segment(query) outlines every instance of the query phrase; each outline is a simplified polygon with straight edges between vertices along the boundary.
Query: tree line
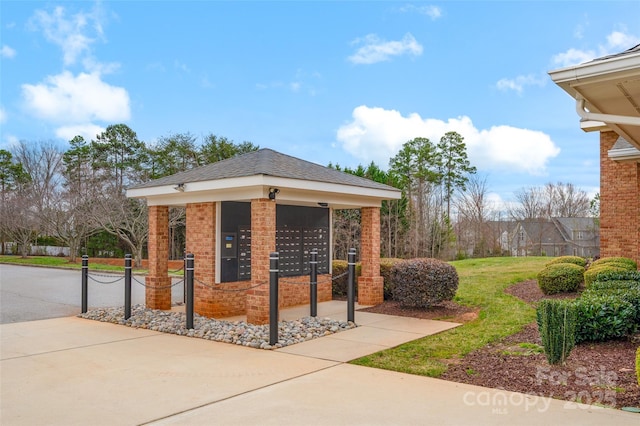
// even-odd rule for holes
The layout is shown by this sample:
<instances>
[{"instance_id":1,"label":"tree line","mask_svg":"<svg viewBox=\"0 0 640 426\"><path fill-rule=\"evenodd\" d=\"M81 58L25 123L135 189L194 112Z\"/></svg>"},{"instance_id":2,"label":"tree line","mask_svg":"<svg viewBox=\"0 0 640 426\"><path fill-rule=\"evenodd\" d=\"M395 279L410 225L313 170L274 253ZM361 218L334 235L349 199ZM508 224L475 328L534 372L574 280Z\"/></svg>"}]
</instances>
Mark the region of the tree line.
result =
<instances>
[{"instance_id":1,"label":"tree line","mask_svg":"<svg viewBox=\"0 0 640 426\"><path fill-rule=\"evenodd\" d=\"M79 253L106 256L131 252L138 266L145 253L148 235L148 210L144 200L127 198L125 192L128 186L176 173L259 149L257 145L246 141L240 143L212 134L197 138L189 133L177 133L162 137L152 143L141 142L133 130L122 123L108 127L90 142L78 135L70 141L65 151L52 142L21 142L9 150L0 150L0 247L5 253L5 242L12 241L21 255L28 255L31 246L38 238L49 237L70 248L72 262ZM447 132L436 144L425 138L416 138L406 142L384 170L374 163L352 169L329 164L333 168L402 189L402 197L398 200L383 201L381 209L381 256L386 257L425 257L452 258L462 251L479 256L495 254L495 238L487 233L485 225L496 218L498 210L487 198L488 192L487 180L477 176L475 167L469 163L463 138L455 132ZM572 185L558 183L539 188L523 189L515 194L517 202L506 215L518 219L560 216L587 216L591 205L585 193ZM333 217L334 257L346 259L349 247L359 248L360 230L360 210L335 210ZM186 237L184 208L170 208L170 257L182 258Z\"/></svg>"},{"instance_id":2,"label":"tree line","mask_svg":"<svg viewBox=\"0 0 640 426\"><path fill-rule=\"evenodd\" d=\"M99 246L94 255L108 256L122 251L131 252L139 267L148 240L148 210L144 200L127 198L125 191L128 186L169 175L258 149L252 142L236 143L229 139L211 134L202 137L201 141L189 133L178 133L159 138L153 145L139 140L135 132L124 124L110 125L93 140L87 141L81 136L74 137L69 143L69 148L63 151L53 142L21 142L10 151L0 150L0 235L2 255L5 250L5 241L16 243L18 252L24 256L29 253L31 244L40 236L49 236L70 249L71 261L79 254L86 254L90 245ZM184 243L184 209L172 208L169 213L172 238L172 256L177 259L183 255Z\"/></svg>"}]
</instances>

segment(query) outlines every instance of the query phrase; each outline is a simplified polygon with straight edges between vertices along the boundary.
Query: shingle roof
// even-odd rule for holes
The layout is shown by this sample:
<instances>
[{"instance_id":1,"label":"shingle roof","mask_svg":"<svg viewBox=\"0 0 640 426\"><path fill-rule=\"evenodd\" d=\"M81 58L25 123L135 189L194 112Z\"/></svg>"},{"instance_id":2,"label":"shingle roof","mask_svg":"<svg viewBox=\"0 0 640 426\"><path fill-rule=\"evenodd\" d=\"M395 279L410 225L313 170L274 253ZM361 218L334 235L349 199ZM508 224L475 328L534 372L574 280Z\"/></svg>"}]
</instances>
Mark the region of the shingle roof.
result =
<instances>
[{"instance_id":1,"label":"shingle roof","mask_svg":"<svg viewBox=\"0 0 640 426\"><path fill-rule=\"evenodd\" d=\"M636 148L621 136L619 136L611 150L624 150L632 148Z\"/></svg>"},{"instance_id":2,"label":"shingle roof","mask_svg":"<svg viewBox=\"0 0 640 426\"><path fill-rule=\"evenodd\" d=\"M594 230L599 227L595 218L589 217L578 217L560 218L554 218L569 231L581 231Z\"/></svg>"},{"instance_id":3,"label":"shingle roof","mask_svg":"<svg viewBox=\"0 0 640 426\"><path fill-rule=\"evenodd\" d=\"M562 235L556 226L552 222L546 221L534 220L524 220L520 222L520 224L530 239L544 243L554 243L559 244L565 241Z\"/></svg>"},{"instance_id":4,"label":"shingle roof","mask_svg":"<svg viewBox=\"0 0 640 426\"><path fill-rule=\"evenodd\" d=\"M622 52L617 53L597 58L596 58L588 62L595 62L623 56L640 52L640 44L638 44Z\"/></svg>"},{"instance_id":5,"label":"shingle roof","mask_svg":"<svg viewBox=\"0 0 640 426\"><path fill-rule=\"evenodd\" d=\"M268 149L265 148L182 172L133 186L129 189L147 188L184 183L207 181L260 175L329 183L375 189L400 191L393 187L303 160Z\"/></svg>"}]
</instances>

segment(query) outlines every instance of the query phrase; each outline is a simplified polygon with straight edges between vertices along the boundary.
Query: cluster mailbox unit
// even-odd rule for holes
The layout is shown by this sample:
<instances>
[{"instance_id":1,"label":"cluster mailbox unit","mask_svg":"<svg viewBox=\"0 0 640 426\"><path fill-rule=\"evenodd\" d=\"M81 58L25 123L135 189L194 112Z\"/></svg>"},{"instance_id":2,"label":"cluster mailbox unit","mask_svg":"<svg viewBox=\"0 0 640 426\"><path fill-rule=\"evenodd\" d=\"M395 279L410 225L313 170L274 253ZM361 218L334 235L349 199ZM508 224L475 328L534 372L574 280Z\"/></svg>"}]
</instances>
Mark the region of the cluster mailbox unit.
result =
<instances>
[{"instance_id":1,"label":"cluster mailbox unit","mask_svg":"<svg viewBox=\"0 0 640 426\"><path fill-rule=\"evenodd\" d=\"M318 274L329 273L329 209L321 207L312 207L285 205L276 205L276 249L279 253L279 270L281 276L297 276L309 274L309 257L311 250L316 249L318 253ZM247 202L223 202L221 212L221 282L228 282L251 280L251 227L251 205Z\"/></svg>"}]
</instances>

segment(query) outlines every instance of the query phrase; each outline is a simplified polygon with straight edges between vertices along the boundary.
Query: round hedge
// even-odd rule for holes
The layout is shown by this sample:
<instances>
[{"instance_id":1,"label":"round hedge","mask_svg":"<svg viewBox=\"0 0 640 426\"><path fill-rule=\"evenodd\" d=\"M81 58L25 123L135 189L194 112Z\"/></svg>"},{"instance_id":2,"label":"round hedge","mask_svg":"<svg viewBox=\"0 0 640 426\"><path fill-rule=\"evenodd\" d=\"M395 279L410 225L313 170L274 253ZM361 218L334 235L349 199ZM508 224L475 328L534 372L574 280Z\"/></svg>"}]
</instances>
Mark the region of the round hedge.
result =
<instances>
[{"instance_id":1,"label":"round hedge","mask_svg":"<svg viewBox=\"0 0 640 426\"><path fill-rule=\"evenodd\" d=\"M559 263L557 264L552 264L546 267L538 273L538 283L540 288L545 295L554 294L564 292L576 292L584 278L584 267L570 263Z\"/></svg>"},{"instance_id":2,"label":"round hedge","mask_svg":"<svg viewBox=\"0 0 640 426\"><path fill-rule=\"evenodd\" d=\"M587 289L591 284L597 280L598 275L603 273L618 272L624 272L630 270L627 264L613 262L609 263L603 263L595 265L593 263L584 273L584 282Z\"/></svg>"},{"instance_id":3,"label":"round hedge","mask_svg":"<svg viewBox=\"0 0 640 426\"><path fill-rule=\"evenodd\" d=\"M380 274L383 278L384 282L383 287L383 294L384 300L393 300L393 290L395 286L394 282L391 276L394 265L399 262L403 261L403 259L397 258L380 258Z\"/></svg>"},{"instance_id":4,"label":"round hedge","mask_svg":"<svg viewBox=\"0 0 640 426\"><path fill-rule=\"evenodd\" d=\"M416 258L402 261L395 263L392 269L391 277L395 285L393 289L393 299L399 302L401 306L416 308L427 308L448 300L452 300L458 288L459 279L455 268L446 262L430 258Z\"/></svg>"},{"instance_id":5,"label":"round hedge","mask_svg":"<svg viewBox=\"0 0 640 426\"><path fill-rule=\"evenodd\" d=\"M602 265L607 264L614 264L617 266L625 266L629 270L637 270L638 266L636 261L632 259L624 257L604 257L606 258L601 258L591 263L590 267Z\"/></svg>"},{"instance_id":6,"label":"round hedge","mask_svg":"<svg viewBox=\"0 0 640 426\"><path fill-rule=\"evenodd\" d=\"M585 267L587 262L584 258L577 256L561 256L555 258L547 263L545 266L548 266L553 264L564 263L568 263L575 264L584 268Z\"/></svg>"}]
</instances>

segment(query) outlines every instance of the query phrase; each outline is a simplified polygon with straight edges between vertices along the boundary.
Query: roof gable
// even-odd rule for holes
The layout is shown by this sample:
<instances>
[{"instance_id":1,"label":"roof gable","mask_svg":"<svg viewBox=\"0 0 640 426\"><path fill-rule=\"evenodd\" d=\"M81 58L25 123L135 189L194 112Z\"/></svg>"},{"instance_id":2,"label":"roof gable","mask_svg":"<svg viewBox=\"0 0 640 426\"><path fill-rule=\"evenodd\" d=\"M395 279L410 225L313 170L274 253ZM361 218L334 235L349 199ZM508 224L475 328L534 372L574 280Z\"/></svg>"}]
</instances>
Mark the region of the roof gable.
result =
<instances>
[{"instance_id":1,"label":"roof gable","mask_svg":"<svg viewBox=\"0 0 640 426\"><path fill-rule=\"evenodd\" d=\"M278 177L361 187L365 188L398 191L396 188L367 179L323 166L274 151L267 148L258 150L175 174L133 186L129 189L151 188L168 185L188 184L192 182L213 181L222 179L262 175L267 176Z\"/></svg>"}]
</instances>

